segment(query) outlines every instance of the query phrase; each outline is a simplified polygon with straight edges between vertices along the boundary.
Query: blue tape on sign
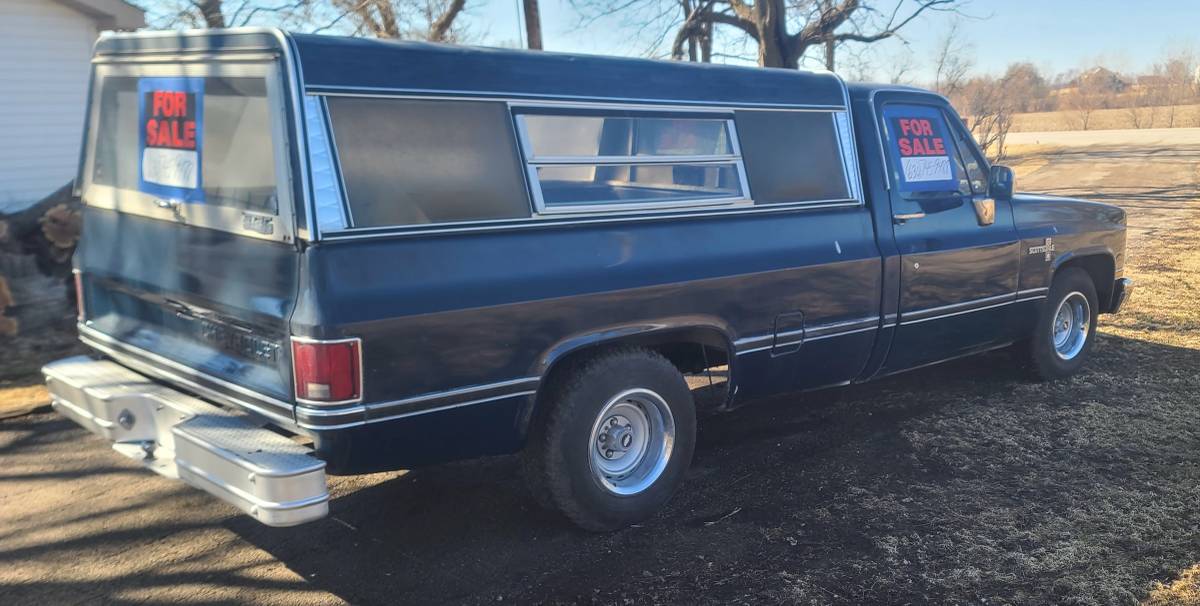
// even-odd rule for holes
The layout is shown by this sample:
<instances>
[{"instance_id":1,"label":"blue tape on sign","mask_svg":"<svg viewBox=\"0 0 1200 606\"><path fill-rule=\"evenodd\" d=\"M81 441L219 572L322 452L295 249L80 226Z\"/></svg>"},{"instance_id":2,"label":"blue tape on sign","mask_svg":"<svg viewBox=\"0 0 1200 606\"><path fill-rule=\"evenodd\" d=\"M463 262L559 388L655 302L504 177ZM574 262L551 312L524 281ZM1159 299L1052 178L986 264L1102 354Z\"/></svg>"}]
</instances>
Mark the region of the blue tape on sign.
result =
<instances>
[{"instance_id":1,"label":"blue tape on sign","mask_svg":"<svg viewBox=\"0 0 1200 606\"><path fill-rule=\"evenodd\" d=\"M189 202L203 202L205 198L202 177L204 79L183 77L155 77L138 79L139 108L139 190L158 197Z\"/></svg>"},{"instance_id":2,"label":"blue tape on sign","mask_svg":"<svg viewBox=\"0 0 1200 606\"><path fill-rule=\"evenodd\" d=\"M959 186L957 163L953 157L956 151L942 112L937 108L913 105L887 105L882 114L887 126L892 168L898 179L899 190L907 192L957 191Z\"/></svg>"}]
</instances>

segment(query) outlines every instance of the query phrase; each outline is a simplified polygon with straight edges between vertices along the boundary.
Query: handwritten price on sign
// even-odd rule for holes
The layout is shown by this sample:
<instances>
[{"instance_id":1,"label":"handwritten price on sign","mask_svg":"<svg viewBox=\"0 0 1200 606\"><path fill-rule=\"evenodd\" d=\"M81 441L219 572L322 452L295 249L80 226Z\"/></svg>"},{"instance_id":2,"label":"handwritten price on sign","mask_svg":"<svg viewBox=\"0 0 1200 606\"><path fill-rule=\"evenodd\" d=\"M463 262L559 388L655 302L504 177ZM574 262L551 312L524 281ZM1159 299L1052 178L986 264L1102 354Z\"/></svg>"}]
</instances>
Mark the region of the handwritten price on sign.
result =
<instances>
[{"instance_id":1,"label":"handwritten price on sign","mask_svg":"<svg viewBox=\"0 0 1200 606\"><path fill-rule=\"evenodd\" d=\"M192 189L198 187L197 170L197 152L192 151L153 147L148 147L143 150L142 165L142 176L145 181L156 183L168 186Z\"/></svg>"},{"instance_id":2,"label":"handwritten price on sign","mask_svg":"<svg viewBox=\"0 0 1200 606\"><path fill-rule=\"evenodd\" d=\"M905 180L911 183L948 180L952 178L951 166L949 158L945 156L927 156L923 157L906 157L901 159Z\"/></svg>"}]
</instances>

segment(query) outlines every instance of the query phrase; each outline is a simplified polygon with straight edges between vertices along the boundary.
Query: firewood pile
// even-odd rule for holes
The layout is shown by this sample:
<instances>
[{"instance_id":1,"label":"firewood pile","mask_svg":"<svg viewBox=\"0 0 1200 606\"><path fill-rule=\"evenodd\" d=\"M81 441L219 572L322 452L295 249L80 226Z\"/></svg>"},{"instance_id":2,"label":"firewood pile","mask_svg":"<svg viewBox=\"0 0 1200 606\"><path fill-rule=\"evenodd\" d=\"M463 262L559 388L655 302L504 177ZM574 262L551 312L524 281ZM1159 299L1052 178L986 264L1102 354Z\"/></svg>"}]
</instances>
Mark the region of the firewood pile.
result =
<instances>
[{"instance_id":1,"label":"firewood pile","mask_svg":"<svg viewBox=\"0 0 1200 606\"><path fill-rule=\"evenodd\" d=\"M38 202L14 213L0 213L0 338L8 338L62 322L64 311L69 311L73 298L71 274L71 257L81 232L81 215L79 201L71 196L71 184L69 183Z\"/></svg>"}]
</instances>

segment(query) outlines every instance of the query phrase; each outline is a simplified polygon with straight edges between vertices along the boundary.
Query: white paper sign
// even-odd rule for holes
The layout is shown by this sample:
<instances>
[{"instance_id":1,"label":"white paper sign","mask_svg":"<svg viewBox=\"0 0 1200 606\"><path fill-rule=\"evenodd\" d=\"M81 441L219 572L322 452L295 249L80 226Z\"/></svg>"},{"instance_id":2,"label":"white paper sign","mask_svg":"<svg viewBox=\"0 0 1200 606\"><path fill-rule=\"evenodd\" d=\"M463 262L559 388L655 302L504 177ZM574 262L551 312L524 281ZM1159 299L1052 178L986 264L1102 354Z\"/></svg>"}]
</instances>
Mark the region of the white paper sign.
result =
<instances>
[{"instance_id":1,"label":"white paper sign","mask_svg":"<svg viewBox=\"0 0 1200 606\"><path fill-rule=\"evenodd\" d=\"M901 158L905 181L909 182L944 181L953 179L953 175L949 157L945 156L916 156Z\"/></svg>"},{"instance_id":2,"label":"white paper sign","mask_svg":"<svg viewBox=\"0 0 1200 606\"><path fill-rule=\"evenodd\" d=\"M142 177L144 181L172 187L195 189L198 185L198 178L197 171L198 155L196 151L155 147L148 147L143 150L142 167Z\"/></svg>"}]
</instances>

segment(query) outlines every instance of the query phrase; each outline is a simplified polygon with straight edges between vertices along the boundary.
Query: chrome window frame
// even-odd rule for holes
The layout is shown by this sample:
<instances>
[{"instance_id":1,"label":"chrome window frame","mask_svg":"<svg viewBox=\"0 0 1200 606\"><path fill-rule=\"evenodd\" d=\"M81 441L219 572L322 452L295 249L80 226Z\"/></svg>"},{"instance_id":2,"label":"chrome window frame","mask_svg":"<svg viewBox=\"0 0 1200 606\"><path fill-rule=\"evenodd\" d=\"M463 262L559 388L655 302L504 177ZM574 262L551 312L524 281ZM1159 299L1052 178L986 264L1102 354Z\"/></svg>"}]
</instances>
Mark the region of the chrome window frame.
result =
<instances>
[{"instance_id":1,"label":"chrome window frame","mask_svg":"<svg viewBox=\"0 0 1200 606\"><path fill-rule=\"evenodd\" d=\"M845 184L847 188L847 197L830 199L799 200L783 202L753 202L757 206L826 206L832 204L861 205L864 201L861 174L857 154L857 147L853 131L853 117L850 112L849 99L847 94L845 107L831 107L818 109L808 108L763 108L759 107L735 108L739 111L753 111L823 113L829 114L832 122Z\"/></svg>"},{"instance_id":2,"label":"chrome window frame","mask_svg":"<svg viewBox=\"0 0 1200 606\"><path fill-rule=\"evenodd\" d=\"M835 130L838 137L839 151L841 155L843 171L845 175L848 195L853 200L862 200L862 195L860 179L860 172L851 121L848 110L831 112Z\"/></svg>"},{"instance_id":3,"label":"chrome window frame","mask_svg":"<svg viewBox=\"0 0 1200 606\"><path fill-rule=\"evenodd\" d=\"M337 146L328 116L328 110L324 96L306 94L303 98L307 162L309 167L310 193L314 210L313 222L320 231L338 232L354 228L353 211L346 198L346 189L337 154ZM328 163L328 175L317 167L319 160ZM335 219L338 223L326 223ZM327 216L336 213L337 217Z\"/></svg>"},{"instance_id":4,"label":"chrome window frame","mask_svg":"<svg viewBox=\"0 0 1200 606\"><path fill-rule=\"evenodd\" d=\"M290 92L283 82L282 68L275 54L234 55L226 59L210 57L181 57L178 63L151 63L120 61L97 61L94 66L92 88L96 90L87 114L88 131L85 135L83 153L81 199L84 204L144 217L217 230L243 236L280 242L292 242L295 237L295 220L287 102ZM142 192L93 183L100 108L98 89L103 77L144 77L263 78L266 85L275 172L276 208L274 213L212 204L167 200ZM245 220L256 217L270 217L274 226L272 233L266 234L244 227Z\"/></svg>"},{"instance_id":5,"label":"chrome window frame","mask_svg":"<svg viewBox=\"0 0 1200 606\"><path fill-rule=\"evenodd\" d=\"M616 104L542 104L509 102L508 106L516 131L518 147L525 166L525 176L534 206L535 216L552 216L609 213L616 211L637 211L744 206L751 205L753 201L742 157L732 110L704 110L664 107L647 108ZM683 119L683 114L712 113L714 117L697 119L723 122L726 135L730 143L731 154L713 155L581 156L537 156L528 134L527 115L572 115L563 113L541 114L536 110L548 107L558 110L581 110L586 117L607 117L604 111L620 111L634 118ZM654 166L685 165L734 166L737 176L740 195L726 196L719 195L677 199L618 201L601 201L565 204L546 204L537 169L544 166Z\"/></svg>"},{"instance_id":6,"label":"chrome window frame","mask_svg":"<svg viewBox=\"0 0 1200 606\"><path fill-rule=\"evenodd\" d=\"M532 212L530 217L408 225L357 227L351 226L335 231L321 230L314 219L309 219L315 240L336 241L520 230L595 224L616 224L634 222L671 220L745 214L769 214L839 208L864 207L861 172L855 169L848 177L854 185L855 198L755 204L744 172L738 177L746 180L747 203L740 204L671 206L640 209L615 204L603 212L542 214ZM827 106L756 104L723 105L680 102L579 101L562 98L521 99L515 95L498 96L490 94L447 94L443 92L412 90L323 87L303 87L302 96L368 98L374 99L472 101L505 103L509 108L511 118L513 107L532 108L611 110L633 112L702 114L709 113L731 118L738 111L774 111L834 113L847 113L850 148L841 150L858 165L856 141L853 135L854 116L850 114L848 92L843 88L844 104ZM330 142L340 178L342 174L338 145L335 136L331 134ZM741 147L734 123L731 139L741 157ZM515 120L509 120L516 145L521 146ZM311 194L308 207L310 216L316 216ZM522 174L528 190L532 188L526 169ZM343 187L343 205L350 205ZM523 151L518 148L519 160L524 160ZM326 128L333 129L325 115ZM302 112L304 104L301 100L299 104ZM843 169L850 172L843 161ZM297 129L304 126L302 119ZM744 163L738 163L743 172Z\"/></svg>"}]
</instances>

